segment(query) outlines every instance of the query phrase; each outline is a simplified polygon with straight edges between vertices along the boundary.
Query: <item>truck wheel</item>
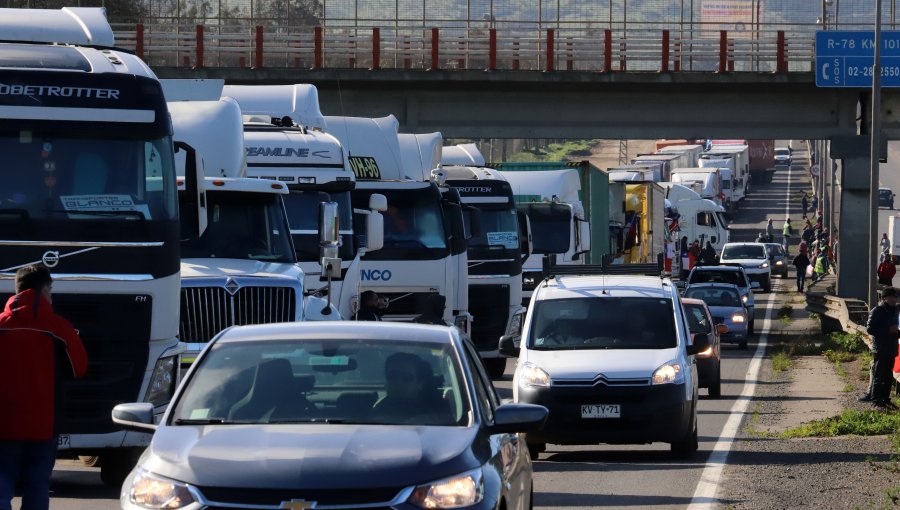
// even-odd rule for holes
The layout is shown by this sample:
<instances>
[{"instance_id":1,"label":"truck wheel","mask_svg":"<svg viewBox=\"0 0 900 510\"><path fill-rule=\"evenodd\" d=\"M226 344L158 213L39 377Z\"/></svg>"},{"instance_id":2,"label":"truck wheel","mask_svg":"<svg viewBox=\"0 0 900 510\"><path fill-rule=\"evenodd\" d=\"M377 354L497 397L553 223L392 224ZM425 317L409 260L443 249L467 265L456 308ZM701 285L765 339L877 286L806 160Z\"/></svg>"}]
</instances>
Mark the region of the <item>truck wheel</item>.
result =
<instances>
[{"instance_id":1,"label":"truck wheel","mask_svg":"<svg viewBox=\"0 0 900 510\"><path fill-rule=\"evenodd\" d=\"M119 488L135 465L143 450L132 448L121 448L103 454L103 461L100 474L101 480L106 486Z\"/></svg>"},{"instance_id":2,"label":"truck wheel","mask_svg":"<svg viewBox=\"0 0 900 510\"><path fill-rule=\"evenodd\" d=\"M101 458L96 455L92 456L79 456L79 460L81 461L84 466L91 467L101 467Z\"/></svg>"},{"instance_id":3,"label":"truck wheel","mask_svg":"<svg viewBox=\"0 0 900 510\"><path fill-rule=\"evenodd\" d=\"M488 375L493 379L498 379L502 378L505 372L507 362L506 358L500 357L502 358L489 358L483 360Z\"/></svg>"}]
</instances>

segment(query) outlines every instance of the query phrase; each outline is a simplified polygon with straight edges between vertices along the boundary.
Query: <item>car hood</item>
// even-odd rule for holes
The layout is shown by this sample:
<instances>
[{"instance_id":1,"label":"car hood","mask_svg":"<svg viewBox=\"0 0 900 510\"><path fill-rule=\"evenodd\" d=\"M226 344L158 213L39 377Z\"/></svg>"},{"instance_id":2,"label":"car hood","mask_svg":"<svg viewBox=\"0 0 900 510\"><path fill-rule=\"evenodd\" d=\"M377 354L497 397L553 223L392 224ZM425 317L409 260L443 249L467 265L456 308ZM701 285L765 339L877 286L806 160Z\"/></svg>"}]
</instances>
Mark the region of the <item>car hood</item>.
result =
<instances>
[{"instance_id":1,"label":"car hood","mask_svg":"<svg viewBox=\"0 0 900 510\"><path fill-rule=\"evenodd\" d=\"M527 359L547 372L552 379L592 379L601 373L609 379L624 379L649 378L658 367L671 360L677 358L677 348L670 349L574 350L546 351L528 350Z\"/></svg>"},{"instance_id":2,"label":"car hood","mask_svg":"<svg viewBox=\"0 0 900 510\"><path fill-rule=\"evenodd\" d=\"M275 262L267 262L254 260L219 258L212 259L188 258L181 261L181 278L224 277L230 276L237 277L247 276L260 277L286 277L302 281L303 273L297 265L289 263Z\"/></svg>"},{"instance_id":3,"label":"car hood","mask_svg":"<svg viewBox=\"0 0 900 510\"><path fill-rule=\"evenodd\" d=\"M164 426L157 430L141 464L148 471L198 486L269 489L281 488L297 489L401 487L434 480L459 473L480 466L470 447L478 433L475 427L435 427L307 424L293 425L262 425Z\"/></svg>"}]
</instances>

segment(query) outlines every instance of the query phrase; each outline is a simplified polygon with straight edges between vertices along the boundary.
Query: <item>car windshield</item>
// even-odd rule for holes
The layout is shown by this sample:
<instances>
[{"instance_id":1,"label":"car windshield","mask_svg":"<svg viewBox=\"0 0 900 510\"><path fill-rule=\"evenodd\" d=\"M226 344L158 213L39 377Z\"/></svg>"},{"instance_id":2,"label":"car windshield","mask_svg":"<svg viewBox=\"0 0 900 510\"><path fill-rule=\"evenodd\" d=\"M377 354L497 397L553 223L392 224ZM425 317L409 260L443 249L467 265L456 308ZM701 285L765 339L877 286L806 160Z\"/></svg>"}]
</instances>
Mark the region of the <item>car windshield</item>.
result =
<instances>
[{"instance_id":1,"label":"car windshield","mask_svg":"<svg viewBox=\"0 0 900 510\"><path fill-rule=\"evenodd\" d=\"M705 283L721 283L735 285L742 288L746 287L746 282L739 271L705 270L695 270L690 273L688 284L691 285Z\"/></svg>"},{"instance_id":2,"label":"car windshield","mask_svg":"<svg viewBox=\"0 0 900 510\"><path fill-rule=\"evenodd\" d=\"M766 247L768 253L770 257L784 256L784 251L782 246L778 244L767 244Z\"/></svg>"},{"instance_id":3,"label":"car windshield","mask_svg":"<svg viewBox=\"0 0 900 510\"><path fill-rule=\"evenodd\" d=\"M711 325L703 306L698 304L684 304L684 307L688 320L690 332L693 334L711 333Z\"/></svg>"},{"instance_id":4,"label":"car windshield","mask_svg":"<svg viewBox=\"0 0 900 510\"><path fill-rule=\"evenodd\" d=\"M319 340L226 342L213 345L190 378L173 414L173 424L349 423L356 424L428 426L467 426L470 422L470 402L456 351L451 345L419 342L332 338Z\"/></svg>"},{"instance_id":5,"label":"car windshield","mask_svg":"<svg viewBox=\"0 0 900 510\"><path fill-rule=\"evenodd\" d=\"M291 263L295 262L295 256L292 250L280 195L272 193L246 193L226 191L207 191L208 225L200 238L182 242L182 258L221 258L244 259Z\"/></svg>"},{"instance_id":6,"label":"car windshield","mask_svg":"<svg viewBox=\"0 0 900 510\"><path fill-rule=\"evenodd\" d=\"M723 287L705 287L701 288L691 288L686 290L684 296L687 298L699 299L705 302L709 306L734 307L738 307L742 306L739 294L735 289Z\"/></svg>"},{"instance_id":7,"label":"car windshield","mask_svg":"<svg viewBox=\"0 0 900 510\"><path fill-rule=\"evenodd\" d=\"M572 210L568 205L553 203L521 203L516 206L525 211L528 216L532 231L533 247L533 254L554 254L565 253L569 251L572 219Z\"/></svg>"},{"instance_id":8,"label":"car windshield","mask_svg":"<svg viewBox=\"0 0 900 510\"><path fill-rule=\"evenodd\" d=\"M669 299L645 297L591 297L540 301L536 302L528 348L536 350L644 349L663 349L676 347L677 340L672 303Z\"/></svg>"},{"instance_id":9,"label":"car windshield","mask_svg":"<svg viewBox=\"0 0 900 510\"><path fill-rule=\"evenodd\" d=\"M763 246L755 245L726 245L723 250L722 259L727 260L752 259L766 259L766 251Z\"/></svg>"},{"instance_id":10,"label":"car windshield","mask_svg":"<svg viewBox=\"0 0 900 510\"><path fill-rule=\"evenodd\" d=\"M878 191L882 197L885 197L890 198L892 194L892 191L889 189L882 189Z\"/></svg>"},{"instance_id":11,"label":"car windshield","mask_svg":"<svg viewBox=\"0 0 900 510\"><path fill-rule=\"evenodd\" d=\"M785 148L779 148L775 149L775 155L778 156L789 156L790 154L790 150Z\"/></svg>"},{"instance_id":12,"label":"car windshield","mask_svg":"<svg viewBox=\"0 0 900 510\"><path fill-rule=\"evenodd\" d=\"M353 232L352 221L353 222L349 191L329 193L318 191L306 191L292 190L290 194L284 197L285 206L298 260L302 262L318 262L320 255L318 224L319 213L318 209L321 202L333 201L338 204L341 244L339 254L343 260L352 260L354 253L352 236Z\"/></svg>"}]
</instances>

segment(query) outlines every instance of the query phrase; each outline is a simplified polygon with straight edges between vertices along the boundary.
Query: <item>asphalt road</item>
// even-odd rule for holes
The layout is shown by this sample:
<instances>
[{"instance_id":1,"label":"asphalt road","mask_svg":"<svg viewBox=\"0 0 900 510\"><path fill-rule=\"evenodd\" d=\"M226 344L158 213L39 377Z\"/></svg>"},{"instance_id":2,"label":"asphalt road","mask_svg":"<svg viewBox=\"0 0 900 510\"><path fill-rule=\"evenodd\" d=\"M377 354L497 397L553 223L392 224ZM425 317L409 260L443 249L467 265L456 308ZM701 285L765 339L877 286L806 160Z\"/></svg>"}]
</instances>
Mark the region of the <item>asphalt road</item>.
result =
<instances>
[{"instance_id":1,"label":"asphalt road","mask_svg":"<svg viewBox=\"0 0 900 510\"><path fill-rule=\"evenodd\" d=\"M542 508L628 507L679 508L708 503L710 491L714 494L721 479L721 470L707 469L711 453L715 449L712 459L721 462L734 434L726 425L735 428L750 396L743 393L748 380L753 381L753 374L749 372L754 356L761 356L763 349L757 349L760 339L759 334L749 342L748 350L740 350L734 345L723 345L722 380L722 398L710 399L702 389L699 411L700 450L692 461L672 460L667 443L638 446L550 446L535 464L535 506ZM789 171L780 171L771 184L758 185L736 215L731 226L731 240L753 240L763 228L768 217L774 217L778 226L784 218L788 193L795 195L801 178L806 180L805 154L797 154L794 167L790 173L794 181L788 191ZM78 461L59 461L52 478L53 508L61 510L104 509L118 508L118 490L104 487L100 481L98 469L84 467ZM776 281L774 294L757 293L756 328L763 333L767 308L775 308L779 292L791 287L790 280ZM502 397L511 398L511 376L514 366L511 360L504 378L496 383ZM799 211L792 209L793 215L799 219ZM720 441L724 429L727 437Z\"/></svg>"}]
</instances>

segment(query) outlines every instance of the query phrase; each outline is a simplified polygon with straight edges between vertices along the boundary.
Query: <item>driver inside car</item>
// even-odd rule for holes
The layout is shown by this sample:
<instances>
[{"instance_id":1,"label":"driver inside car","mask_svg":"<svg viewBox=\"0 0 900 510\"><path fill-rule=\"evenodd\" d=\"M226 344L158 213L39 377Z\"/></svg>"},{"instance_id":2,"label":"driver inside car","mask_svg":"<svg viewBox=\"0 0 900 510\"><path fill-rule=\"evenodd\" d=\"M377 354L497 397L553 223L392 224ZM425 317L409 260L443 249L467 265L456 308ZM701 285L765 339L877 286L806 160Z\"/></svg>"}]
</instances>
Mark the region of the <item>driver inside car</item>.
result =
<instances>
[{"instance_id":1,"label":"driver inside car","mask_svg":"<svg viewBox=\"0 0 900 510\"><path fill-rule=\"evenodd\" d=\"M394 353L385 360L385 384L386 396L373 406L372 416L386 423L404 423L418 417L427 416L429 424L452 424L453 420L448 403L443 398L436 385L431 365L418 356L410 353Z\"/></svg>"}]
</instances>

